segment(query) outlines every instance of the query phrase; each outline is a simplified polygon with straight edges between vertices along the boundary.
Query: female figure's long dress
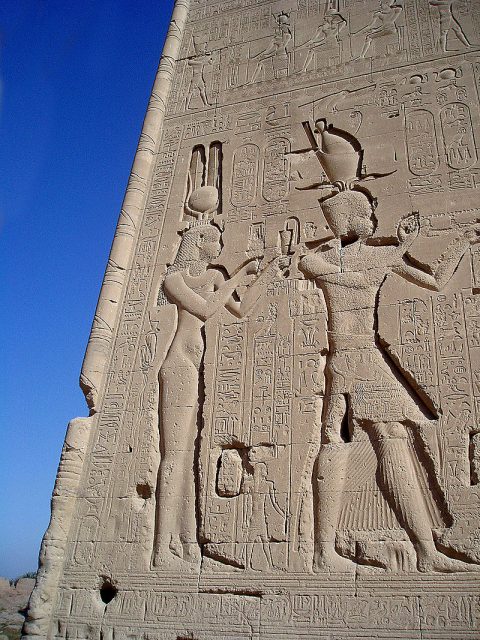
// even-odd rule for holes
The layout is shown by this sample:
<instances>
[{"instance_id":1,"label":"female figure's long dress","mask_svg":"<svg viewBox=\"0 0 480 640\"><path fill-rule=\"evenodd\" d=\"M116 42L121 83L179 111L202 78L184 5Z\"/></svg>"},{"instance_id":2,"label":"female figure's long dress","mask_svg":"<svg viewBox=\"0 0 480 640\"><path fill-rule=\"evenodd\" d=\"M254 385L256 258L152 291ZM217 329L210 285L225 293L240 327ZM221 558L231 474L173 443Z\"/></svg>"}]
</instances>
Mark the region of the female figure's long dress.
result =
<instances>
[{"instance_id":1,"label":"female figure's long dress","mask_svg":"<svg viewBox=\"0 0 480 640\"><path fill-rule=\"evenodd\" d=\"M160 372L161 396L160 400L161 412L160 439L161 463L159 479L157 511L159 515L156 544L158 561L161 555L173 553L183 559L195 560L198 554L196 507L196 455L199 433L199 416L200 372L205 348L203 332L204 321L183 308L178 307L178 321L176 333ZM197 278L188 278L192 291L205 298L213 291L213 270Z\"/></svg>"},{"instance_id":2,"label":"female figure's long dress","mask_svg":"<svg viewBox=\"0 0 480 640\"><path fill-rule=\"evenodd\" d=\"M154 564L164 564L176 559L198 562L201 558L197 534L198 514L198 467L197 463L201 425L199 401L203 396L202 367L205 349L204 326L206 320L225 308L240 317L249 311L260 295L260 284L272 276L273 270L278 270L278 264L274 261L257 277L255 260L248 263L227 281L221 271L206 268L219 255L221 248L219 229L208 223L185 232L175 263L165 279L164 286L168 300L177 306L178 319L175 334L160 372L160 389L159 416L161 461L158 473ZM241 284L247 284L246 279L256 278L256 285L250 287L239 302L232 299L233 292ZM198 253L198 259L178 260L179 256L193 254Z\"/></svg>"}]
</instances>

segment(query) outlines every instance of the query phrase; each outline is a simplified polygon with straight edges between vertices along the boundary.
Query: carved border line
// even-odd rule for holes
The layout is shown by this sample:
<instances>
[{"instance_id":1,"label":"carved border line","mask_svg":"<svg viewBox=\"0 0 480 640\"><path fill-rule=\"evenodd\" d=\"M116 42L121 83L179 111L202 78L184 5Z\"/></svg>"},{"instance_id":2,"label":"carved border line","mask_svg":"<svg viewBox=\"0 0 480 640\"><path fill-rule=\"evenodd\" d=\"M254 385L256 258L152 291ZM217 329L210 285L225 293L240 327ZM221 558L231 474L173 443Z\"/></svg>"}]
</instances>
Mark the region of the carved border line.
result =
<instances>
[{"instance_id":1,"label":"carved border line","mask_svg":"<svg viewBox=\"0 0 480 640\"><path fill-rule=\"evenodd\" d=\"M148 188L154 167L155 154L163 131L168 99L173 81L175 63L179 58L182 40L190 8L191 0L176 0L172 18L152 90L138 146L118 222L100 294L84 359L80 379L80 384L91 412L95 413L99 398L99 394L120 312L122 295L126 279L126 274L131 265L148 192Z\"/></svg>"},{"instance_id":2,"label":"carved border line","mask_svg":"<svg viewBox=\"0 0 480 640\"><path fill-rule=\"evenodd\" d=\"M52 502L50 523L42 542L36 585L31 597L22 636L31 640L39 640L51 637L50 625L61 573L84 460L91 433L92 422L111 349L113 336L120 317L121 301L126 283L126 276L133 259L154 166L157 150L163 131L167 101L171 89L175 64L179 56L183 36L192 0L176 0L162 55L159 64L115 234L101 289L81 372L80 384L91 412L91 417L73 420L69 425L60 461Z\"/></svg>"}]
</instances>

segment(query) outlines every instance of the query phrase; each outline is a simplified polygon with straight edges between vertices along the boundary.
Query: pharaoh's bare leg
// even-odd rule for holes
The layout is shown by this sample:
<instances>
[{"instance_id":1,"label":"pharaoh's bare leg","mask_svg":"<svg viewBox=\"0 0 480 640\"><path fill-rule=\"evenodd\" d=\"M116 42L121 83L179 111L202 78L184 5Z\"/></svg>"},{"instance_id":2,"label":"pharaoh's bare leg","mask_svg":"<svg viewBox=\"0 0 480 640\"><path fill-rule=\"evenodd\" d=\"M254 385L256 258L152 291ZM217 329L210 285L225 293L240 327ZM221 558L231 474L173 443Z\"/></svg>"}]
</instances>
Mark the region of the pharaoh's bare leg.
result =
<instances>
[{"instance_id":1,"label":"pharaoh's bare leg","mask_svg":"<svg viewBox=\"0 0 480 640\"><path fill-rule=\"evenodd\" d=\"M315 524L313 568L315 572L334 571L352 571L355 565L349 560L336 553L335 544L341 500L347 472L348 449L342 439L340 433L340 427L347 411L346 398L341 394L332 395L328 390L325 397L322 440L320 451L315 464L313 485L314 493Z\"/></svg>"},{"instance_id":2,"label":"pharaoh's bare leg","mask_svg":"<svg viewBox=\"0 0 480 640\"><path fill-rule=\"evenodd\" d=\"M367 35L366 38L365 42L360 55L360 58L365 58L367 53L370 48L372 44L372 40L371 36Z\"/></svg>"},{"instance_id":3,"label":"pharaoh's bare leg","mask_svg":"<svg viewBox=\"0 0 480 640\"><path fill-rule=\"evenodd\" d=\"M271 549L269 540L267 536L262 536L262 539L261 539L264 552L270 569L273 569L274 567L272 551Z\"/></svg>"},{"instance_id":4,"label":"pharaoh's bare leg","mask_svg":"<svg viewBox=\"0 0 480 640\"><path fill-rule=\"evenodd\" d=\"M246 543L245 564L245 569L252 569L252 565L253 555L255 548L255 544L263 542L260 535L254 535L252 539L251 539Z\"/></svg>"},{"instance_id":5,"label":"pharaoh's bare leg","mask_svg":"<svg viewBox=\"0 0 480 640\"><path fill-rule=\"evenodd\" d=\"M407 438L406 427L400 423L375 423L369 434L378 460L377 475L379 485L402 527L404 527L414 546L417 556L417 564L418 570L424 572L433 571L448 572L467 571L471 569L470 565L446 557L436 549L428 521L428 516L421 492L414 470Z\"/></svg>"},{"instance_id":6,"label":"pharaoh's bare leg","mask_svg":"<svg viewBox=\"0 0 480 640\"><path fill-rule=\"evenodd\" d=\"M161 372L160 428L161 460L159 471L157 497L157 527L155 544L154 565L168 562L172 554L187 561L196 562L200 556L197 540L195 472L195 446L197 435L198 391L199 373L195 365L184 358L173 357L164 363Z\"/></svg>"},{"instance_id":7,"label":"pharaoh's bare leg","mask_svg":"<svg viewBox=\"0 0 480 640\"><path fill-rule=\"evenodd\" d=\"M199 88L200 96L205 107L206 106L210 106L205 87L201 87Z\"/></svg>"}]
</instances>

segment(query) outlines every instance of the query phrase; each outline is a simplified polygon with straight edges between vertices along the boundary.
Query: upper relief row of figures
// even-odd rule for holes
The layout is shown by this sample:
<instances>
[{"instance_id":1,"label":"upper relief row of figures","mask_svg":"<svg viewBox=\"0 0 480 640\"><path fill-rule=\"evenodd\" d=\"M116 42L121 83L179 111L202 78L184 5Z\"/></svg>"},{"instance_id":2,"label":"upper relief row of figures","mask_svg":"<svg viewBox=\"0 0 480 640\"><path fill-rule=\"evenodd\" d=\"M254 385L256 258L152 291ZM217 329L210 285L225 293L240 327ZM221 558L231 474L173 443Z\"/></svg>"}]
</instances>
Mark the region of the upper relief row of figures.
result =
<instances>
[{"instance_id":1,"label":"upper relief row of figures","mask_svg":"<svg viewBox=\"0 0 480 640\"><path fill-rule=\"evenodd\" d=\"M193 57L234 45L248 44L248 48L229 51L232 57L261 61L273 58L274 70L292 72L292 62L296 72L314 70L317 56L329 64L393 55L403 55L405 59L466 51L479 46L480 5L473 0L324 0L291 0L287 2L255 3L246 11L229 12L228 6L212 20L210 14L216 5L209 6L209 15L202 16L199 9L195 21L190 26L183 46L182 57ZM281 57L288 58L282 68ZM249 82L258 80L250 75Z\"/></svg>"}]
</instances>

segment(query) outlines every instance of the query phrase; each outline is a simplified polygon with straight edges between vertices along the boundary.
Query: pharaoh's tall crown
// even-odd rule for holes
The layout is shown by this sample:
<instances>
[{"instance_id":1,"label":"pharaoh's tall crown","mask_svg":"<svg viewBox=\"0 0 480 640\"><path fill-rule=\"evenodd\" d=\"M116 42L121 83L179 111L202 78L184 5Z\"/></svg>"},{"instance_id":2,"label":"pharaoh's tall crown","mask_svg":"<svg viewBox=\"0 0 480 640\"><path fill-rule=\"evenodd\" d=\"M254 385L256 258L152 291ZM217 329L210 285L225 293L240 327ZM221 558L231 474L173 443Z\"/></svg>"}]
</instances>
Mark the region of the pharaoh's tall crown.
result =
<instances>
[{"instance_id":1,"label":"pharaoh's tall crown","mask_svg":"<svg viewBox=\"0 0 480 640\"><path fill-rule=\"evenodd\" d=\"M336 182L350 183L359 179L361 168L362 150L358 140L346 132L336 129L328 125L325 120L321 119L316 121L316 133L320 134L321 142L316 151L318 157L327 176L333 185Z\"/></svg>"}]
</instances>

